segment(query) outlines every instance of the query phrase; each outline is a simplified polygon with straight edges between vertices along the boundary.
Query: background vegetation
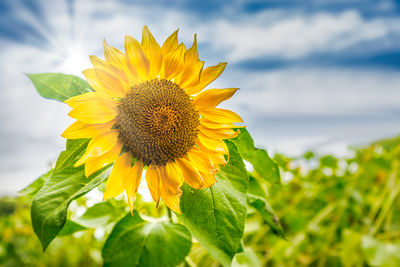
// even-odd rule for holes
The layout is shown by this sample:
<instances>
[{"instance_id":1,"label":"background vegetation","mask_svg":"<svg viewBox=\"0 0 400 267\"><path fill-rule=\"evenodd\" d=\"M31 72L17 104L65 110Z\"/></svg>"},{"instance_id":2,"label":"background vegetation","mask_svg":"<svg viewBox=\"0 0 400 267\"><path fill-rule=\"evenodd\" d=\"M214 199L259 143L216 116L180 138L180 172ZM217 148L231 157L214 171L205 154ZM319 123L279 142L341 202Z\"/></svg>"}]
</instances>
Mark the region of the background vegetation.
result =
<instances>
[{"instance_id":1,"label":"background vegetation","mask_svg":"<svg viewBox=\"0 0 400 267\"><path fill-rule=\"evenodd\" d=\"M232 266L400 266L400 182L399 175L400 137L376 142L364 148L353 149L353 156L346 158L337 158L331 155L319 156L310 151L300 157L292 158L277 153L273 159L278 163L282 179L282 185L268 183L264 180L257 177L261 174L253 170L253 166L247 166L251 174L247 194L248 212L243 240L243 251L235 256ZM126 215L127 206L123 198L93 204L89 197L81 197L73 201L69 209L67 222L58 237L52 242L44 254L39 241L32 230L30 218L30 206L36 187L30 186L22 192L21 197L9 198L2 198L0 202L0 266L102 266L102 249L106 238L117 222ZM182 266L219 266L218 262L197 242L193 242L191 249ZM143 202L139 196L135 207L145 219L158 218L157 220L178 222L179 218L168 213L163 205L156 209L154 203ZM104 189L102 184L98 189Z\"/></svg>"}]
</instances>

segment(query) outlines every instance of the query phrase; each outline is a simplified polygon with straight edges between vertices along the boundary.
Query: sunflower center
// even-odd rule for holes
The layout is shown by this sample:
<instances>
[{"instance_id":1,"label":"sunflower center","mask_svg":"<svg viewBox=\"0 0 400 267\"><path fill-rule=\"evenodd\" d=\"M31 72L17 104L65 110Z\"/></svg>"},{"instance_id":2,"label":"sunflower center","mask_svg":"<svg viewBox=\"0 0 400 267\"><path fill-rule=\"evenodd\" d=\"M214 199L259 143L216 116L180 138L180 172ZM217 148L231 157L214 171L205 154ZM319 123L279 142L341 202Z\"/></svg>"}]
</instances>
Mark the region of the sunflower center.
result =
<instances>
[{"instance_id":1,"label":"sunflower center","mask_svg":"<svg viewBox=\"0 0 400 267\"><path fill-rule=\"evenodd\" d=\"M132 87L130 92L122 99L117 117L116 127L119 131L119 137L127 148L132 152L134 157L143 159L144 163L149 164L164 165L168 162L172 161L185 155L194 145L198 134L199 116L191 99L178 85L170 81L163 79L154 79L136 85Z\"/></svg>"}]
</instances>

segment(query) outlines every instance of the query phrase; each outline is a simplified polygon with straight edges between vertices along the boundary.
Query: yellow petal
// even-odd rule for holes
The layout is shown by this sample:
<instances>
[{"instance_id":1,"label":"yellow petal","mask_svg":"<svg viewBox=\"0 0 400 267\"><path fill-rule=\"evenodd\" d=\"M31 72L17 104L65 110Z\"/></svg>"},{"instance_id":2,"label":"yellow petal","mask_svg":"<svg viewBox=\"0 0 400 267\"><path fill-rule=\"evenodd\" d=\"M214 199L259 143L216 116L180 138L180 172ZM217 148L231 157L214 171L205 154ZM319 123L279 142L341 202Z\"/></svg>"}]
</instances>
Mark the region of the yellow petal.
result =
<instances>
[{"instance_id":1,"label":"yellow petal","mask_svg":"<svg viewBox=\"0 0 400 267\"><path fill-rule=\"evenodd\" d=\"M198 84L200 77L201 72L204 65L203 61L194 61L188 64L186 62L185 65L184 69L178 79L174 81L182 88L184 88L192 86L196 84Z\"/></svg>"},{"instance_id":2,"label":"yellow petal","mask_svg":"<svg viewBox=\"0 0 400 267\"><path fill-rule=\"evenodd\" d=\"M237 114L236 113L229 110L223 109L219 109L215 108L217 109L207 110L199 110L200 115L204 116L207 119L213 122L222 123L228 123L239 122L237 123L243 122L242 118Z\"/></svg>"},{"instance_id":3,"label":"yellow petal","mask_svg":"<svg viewBox=\"0 0 400 267\"><path fill-rule=\"evenodd\" d=\"M224 101L230 98L238 89L239 88L227 88L225 89L212 89L206 90L200 93L194 97L193 101L196 106L196 108L200 110L207 109L212 109L214 108L223 101Z\"/></svg>"},{"instance_id":4,"label":"yellow petal","mask_svg":"<svg viewBox=\"0 0 400 267\"><path fill-rule=\"evenodd\" d=\"M201 132L211 138L218 139L226 139L235 138L240 132L239 130L235 131L231 129L226 128L218 129L211 129L206 127L202 125L201 124L198 128Z\"/></svg>"},{"instance_id":5,"label":"yellow petal","mask_svg":"<svg viewBox=\"0 0 400 267\"><path fill-rule=\"evenodd\" d=\"M184 64L182 73L179 75L176 74L175 81L181 88L193 87L199 83L200 79L200 75L204 65L204 62L199 60L198 56L197 45L197 36L195 33L192 47L187 50L184 55Z\"/></svg>"},{"instance_id":6,"label":"yellow petal","mask_svg":"<svg viewBox=\"0 0 400 267\"><path fill-rule=\"evenodd\" d=\"M216 170L209 159L206 155L206 154L196 149L191 149L187 154L190 163L194 168L200 172L207 173L212 173L216 172Z\"/></svg>"},{"instance_id":7,"label":"yellow petal","mask_svg":"<svg viewBox=\"0 0 400 267\"><path fill-rule=\"evenodd\" d=\"M148 79L152 79L156 78L161 68L162 62L163 57L161 48L159 44L158 44L153 36L147 26L144 26L142 33L142 43L141 43L143 50L147 56L150 62L150 66Z\"/></svg>"},{"instance_id":8,"label":"yellow petal","mask_svg":"<svg viewBox=\"0 0 400 267\"><path fill-rule=\"evenodd\" d=\"M114 66L110 63L103 60L96 56L93 55L89 56L89 58L95 69L100 69L107 72L113 73L115 76L124 75L120 68Z\"/></svg>"},{"instance_id":9,"label":"yellow petal","mask_svg":"<svg viewBox=\"0 0 400 267\"><path fill-rule=\"evenodd\" d=\"M128 175L126 179L125 180L125 188L129 205L131 212L133 211L133 207L134 201L141 179L143 168L143 162L140 158L130 170Z\"/></svg>"},{"instance_id":10,"label":"yellow petal","mask_svg":"<svg viewBox=\"0 0 400 267\"><path fill-rule=\"evenodd\" d=\"M200 141L197 141L196 143L200 150L204 153L206 153L209 158L213 164L215 169L217 169L220 167L217 165L221 164L223 167L227 162L226 158L225 160L225 152L219 151L211 150L203 145ZM226 154L228 156L229 158L229 154Z\"/></svg>"},{"instance_id":11,"label":"yellow petal","mask_svg":"<svg viewBox=\"0 0 400 267\"><path fill-rule=\"evenodd\" d=\"M213 129L235 128L243 128L246 126L237 126L231 123L220 123L211 121L203 117L204 118L200 118L200 124L203 125L208 128Z\"/></svg>"},{"instance_id":12,"label":"yellow petal","mask_svg":"<svg viewBox=\"0 0 400 267\"><path fill-rule=\"evenodd\" d=\"M113 107L118 106L119 102L103 94L96 92L89 92L83 94L72 97L64 101L67 104L71 107L74 108L82 104L84 104L88 102L100 102L105 105L108 106Z\"/></svg>"},{"instance_id":13,"label":"yellow petal","mask_svg":"<svg viewBox=\"0 0 400 267\"><path fill-rule=\"evenodd\" d=\"M85 173L86 177L88 177L95 172L101 169L116 160L120 153L122 148L122 143L118 142L114 147L114 148L99 157L92 158L88 158L87 162L85 164Z\"/></svg>"},{"instance_id":14,"label":"yellow petal","mask_svg":"<svg viewBox=\"0 0 400 267\"><path fill-rule=\"evenodd\" d=\"M164 43L162 47L162 49L163 55L167 55L169 53L173 51L177 48L178 44L178 30L180 29L178 29L168 37Z\"/></svg>"},{"instance_id":15,"label":"yellow petal","mask_svg":"<svg viewBox=\"0 0 400 267\"><path fill-rule=\"evenodd\" d=\"M186 159L182 158L176 160L176 164L178 165L182 172L183 173L184 181L192 187L196 189L201 189L204 184L204 182L200 174Z\"/></svg>"},{"instance_id":16,"label":"yellow petal","mask_svg":"<svg viewBox=\"0 0 400 267\"><path fill-rule=\"evenodd\" d=\"M183 178L183 174L180 168L173 162L168 162L165 167L166 172L169 178L166 182L167 183L173 187L181 187L183 183L184 179Z\"/></svg>"},{"instance_id":17,"label":"yellow petal","mask_svg":"<svg viewBox=\"0 0 400 267\"><path fill-rule=\"evenodd\" d=\"M182 190L181 192L180 188L177 192L168 190L169 189L163 189L162 192L162 197L164 201L164 202L170 209L179 214L181 214L181 211L179 206L180 202L180 198L182 194ZM164 180L162 183L164 184Z\"/></svg>"},{"instance_id":18,"label":"yellow petal","mask_svg":"<svg viewBox=\"0 0 400 267\"><path fill-rule=\"evenodd\" d=\"M104 52L104 56L107 62L119 68L124 69L126 66L125 55L119 50L113 47L108 45L105 40L104 38L103 40Z\"/></svg>"},{"instance_id":19,"label":"yellow petal","mask_svg":"<svg viewBox=\"0 0 400 267\"><path fill-rule=\"evenodd\" d=\"M90 158L97 157L98 157L104 154L112 149L117 144L119 132L115 130L111 130L109 131L104 133L91 139L86 150L86 151L82 157L76 162L74 166L76 167L81 165Z\"/></svg>"},{"instance_id":20,"label":"yellow petal","mask_svg":"<svg viewBox=\"0 0 400 267\"><path fill-rule=\"evenodd\" d=\"M221 75L225 68L227 63L221 63L217 65L209 67L205 69L201 72L200 79L199 83L195 86L186 88L186 93L190 95L192 95L196 94L206 87L209 84L216 79Z\"/></svg>"},{"instance_id":21,"label":"yellow petal","mask_svg":"<svg viewBox=\"0 0 400 267\"><path fill-rule=\"evenodd\" d=\"M97 92L105 94L111 97L122 98L125 96L129 89L128 89L126 84L121 82L119 79L107 72L101 69L91 68L92 69L87 69L82 72L86 78L88 82L93 88Z\"/></svg>"},{"instance_id":22,"label":"yellow petal","mask_svg":"<svg viewBox=\"0 0 400 267\"><path fill-rule=\"evenodd\" d=\"M96 99L98 100L83 103L77 106L67 114L71 117L80 121L90 124L106 123L112 121L116 117L118 113L116 107L112 107L109 103L100 99Z\"/></svg>"},{"instance_id":23,"label":"yellow petal","mask_svg":"<svg viewBox=\"0 0 400 267\"><path fill-rule=\"evenodd\" d=\"M183 183L183 179L181 170L174 163L170 162L164 167L158 167L158 172L160 176L161 186L161 195L166 205L172 210L180 214L181 212L179 207L180 197L183 191L179 188Z\"/></svg>"},{"instance_id":24,"label":"yellow petal","mask_svg":"<svg viewBox=\"0 0 400 267\"><path fill-rule=\"evenodd\" d=\"M154 201L156 201L157 205L158 205L161 196L160 191L160 179L159 175L157 171L157 167L153 164L150 164L147 169L146 172L146 181L150 192Z\"/></svg>"},{"instance_id":25,"label":"yellow petal","mask_svg":"<svg viewBox=\"0 0 400 267\"><path fill-rule=\"evenodd\" d=\"M131 168L131 152L128 152L121 155L116 161L114 165L111 173L107 181L106 188L103 196L103 200L109 199L117 196L123 192L125 188L125 181L129 172Z\"/></svg>"},{"instance_id":26,"label":"yellow petal","mask_svg":"<svg viewBox=\"0 0 400 267\"><path fill-rule=\"evenodd\" d=\"M93 65L96 69L100 69L105 71L118 78L123 82L129 84L137 80L131 75L126 75L129 74L125 71L127 70L126 66L120 67L113 66L113 65L109 63L102 60L96 56L89 56L90 60ZM123 55L124 57L124 63L125 61L125 55Z\"/></svg>"},{"instance_id":27,"label":"yellow petal","mask_svg":"<svg viewBox=\"0 0 400 267\"><path fill-rule=\"evenodd\" d=\"M71 125L63 132L61 136L67 139L72 139L91 138L101 134L109 130L114 125L116 121L114 120L113 120L107 123L97 124L89 124L79 121L77 121Z\"/></svg>"},{"instance_id":28,"label":"yellow petal","mask_svg":"<svg viewBox=\"0 0 400 267\"><path fill-rule=\"evenodd\" d=\"M197 34L194 35L194 40L191 48L190 48L186 51L184 59L185 59L185 63L190 63L196 61L198 61L199 56L197 48Z\"/></svg>"},{"instance_id":29,"label":"yellow petal","mask_svg":"<svg viewBox=\"0 0 400 267\"><path fill-rule=\"evenodd\" d=\"M208 188L215 184L216 180L215 178L215 174L213 173L201 173L202 177L204 181L203 189L204 188Z\"/></svg>"},{"instance_id":30,"label":"yellow petal","mask_svg":"<svg viewBox=\"0 0 400 267\"><path fill-rule=\"evenodd\" d=\"M125 36L125 54L128 67L132 74L137 77L141 81L146 80L149 72L150 66L150 62L142 48L140 44L137 40L130 36Z\"/></svg>"},{"instance_id":31,"label":"yellow petal","mask_svg":"<svg viewBox=\"0 0 400 267\"><path fill-rule=\"evenodd\" d=\"M113 47L108 45L104 39L103 45L104 43L104 52L106 63L109 67L108 69L111 69L110 73L117 77L127 84L128 86L124 88L124 89L129 91L129 87L137 83L137 79L136 76L132 75L129 70L126 60L125 54L119 50ZM95 67L97 66L92 62ZM103 66L99 68L102 69Z\"/></svg>"},{"instance_id":32,"label":"yellow petal","mask_svg":"<svg viewBox=\"0 0 400 267\"><path fill-rule=\"evenodd\" d=\"M226 153L224 154L228 154L228 149L224 141L220 139L217 139L211 138L207 136L200 132L198 135L198 138L201 143L207 148L210 150L216 151L220 151Z\"/></svg>"},{"instance_id":33,"label":"yellow petal","mask_svg":"<svg viewBox=\"0 0 400 267\"><path fill-rule=\"evenodd\" d=\"M184 65L184 54L186 50L185 46L181 43L175 50L164 57L164 63L162 67L162 69L160 73L160 78L163 79L171 79L175 76L180 73Z\"/></svg>"}]
</instances>

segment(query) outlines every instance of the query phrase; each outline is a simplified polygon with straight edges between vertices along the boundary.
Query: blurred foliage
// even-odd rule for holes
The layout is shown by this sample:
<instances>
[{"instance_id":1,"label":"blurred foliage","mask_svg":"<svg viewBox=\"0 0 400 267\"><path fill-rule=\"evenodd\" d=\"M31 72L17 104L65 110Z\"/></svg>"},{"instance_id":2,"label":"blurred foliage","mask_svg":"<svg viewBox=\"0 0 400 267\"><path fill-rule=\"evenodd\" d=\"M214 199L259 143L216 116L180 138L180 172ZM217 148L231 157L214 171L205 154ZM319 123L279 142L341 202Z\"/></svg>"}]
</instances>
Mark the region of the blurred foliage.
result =
<instances>
[{"instance_id":1,"label":"blurred foliage","mask_svg":"<svg viewBox=\"0 0 400 267\"><path fill-rule=\"evenodd\" d=\"M33 231L30 220L30 200L26 198L21 197L19 198L1 198L0 203L0 266L98 266L101 260L100 251L102 244L99 240L94 237L94 230L92 230L58 238L46 252L42 254L42 249L39 241Z\"/></svg>"},{"instance_id":2,"label":"blurred foliage","mask_svg":"<svg viewBox=\"0 0 400 267\"><path fill-rule=\"evenodd\" d=\"M270 203L276 212L285 231L285 238L280 238L271 234L269 228L259 226L263 223L256 213L248 215L244 240L245 246L252 248L259 258L262 266L400 266L400 182L399 173L400 137L376 142L365 148L352 150L353 156L346 158L337 158L332 155L318 157L312 152L305 153L302 157L289 158L277 153L274 158L280 167L284 186L279 188L273 186L268 188Z\"/></svg>"},{"instance_id":3,"label":"blurred foliage","mask_svg":"<svg viewBox=\"0 0 400 267\"><path fill-rule=\"evenodd\" d=\"M364 148L352 150L353 155L341 158L330 155L319 156L311 150L300 157L291 158L281 154L275 154L274 161L278 163L282 179L282 184L270 183L259 177L263 175L251 168L247 198L248 212L241 251L235 257L231 266L400 266L400 138L396 138L376 142ZM30 220L30 207L31 197L28 193L25 197L9 198L0 199L0 266L102 266L101 251L107 236L118 221L126 215L127 207L124 198L94 204L88 195L73 201L68 211L68 220L60 234L43 254L39 241L33 232ZM198 242L194 241L190 252L181 266L221 266ZM135 207L144 219L155 218L168 220L167 214L171 215L174 222L179 222L178 218L173 214L167 213L163 205L156 209L154 203L143 202L140 195L135 203Z\"/></svg>"}]
</instances>

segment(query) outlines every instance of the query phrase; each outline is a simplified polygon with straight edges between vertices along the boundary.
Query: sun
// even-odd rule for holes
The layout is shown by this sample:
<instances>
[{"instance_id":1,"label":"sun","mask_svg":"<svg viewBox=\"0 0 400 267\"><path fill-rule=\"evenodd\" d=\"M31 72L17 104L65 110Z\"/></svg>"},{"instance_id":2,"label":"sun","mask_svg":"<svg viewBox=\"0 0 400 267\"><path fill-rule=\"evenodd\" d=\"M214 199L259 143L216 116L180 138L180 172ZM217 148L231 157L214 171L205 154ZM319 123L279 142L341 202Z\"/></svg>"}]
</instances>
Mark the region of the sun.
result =
<instances>
[{"instance_id":1,"label":"sun","mask_svg":"<svg viewBox=\"0 0 400 267\"><path fill-rule=\"evenodd\" d=\"M87 57L82 48L80 47L72 47L68 49L67 50L67 55L63 61L62 60L61 66L60 68L64 71L68 73L73 73L78 69L79 69L83 66L87 65Z\"/></svg>"}]
</instances>

